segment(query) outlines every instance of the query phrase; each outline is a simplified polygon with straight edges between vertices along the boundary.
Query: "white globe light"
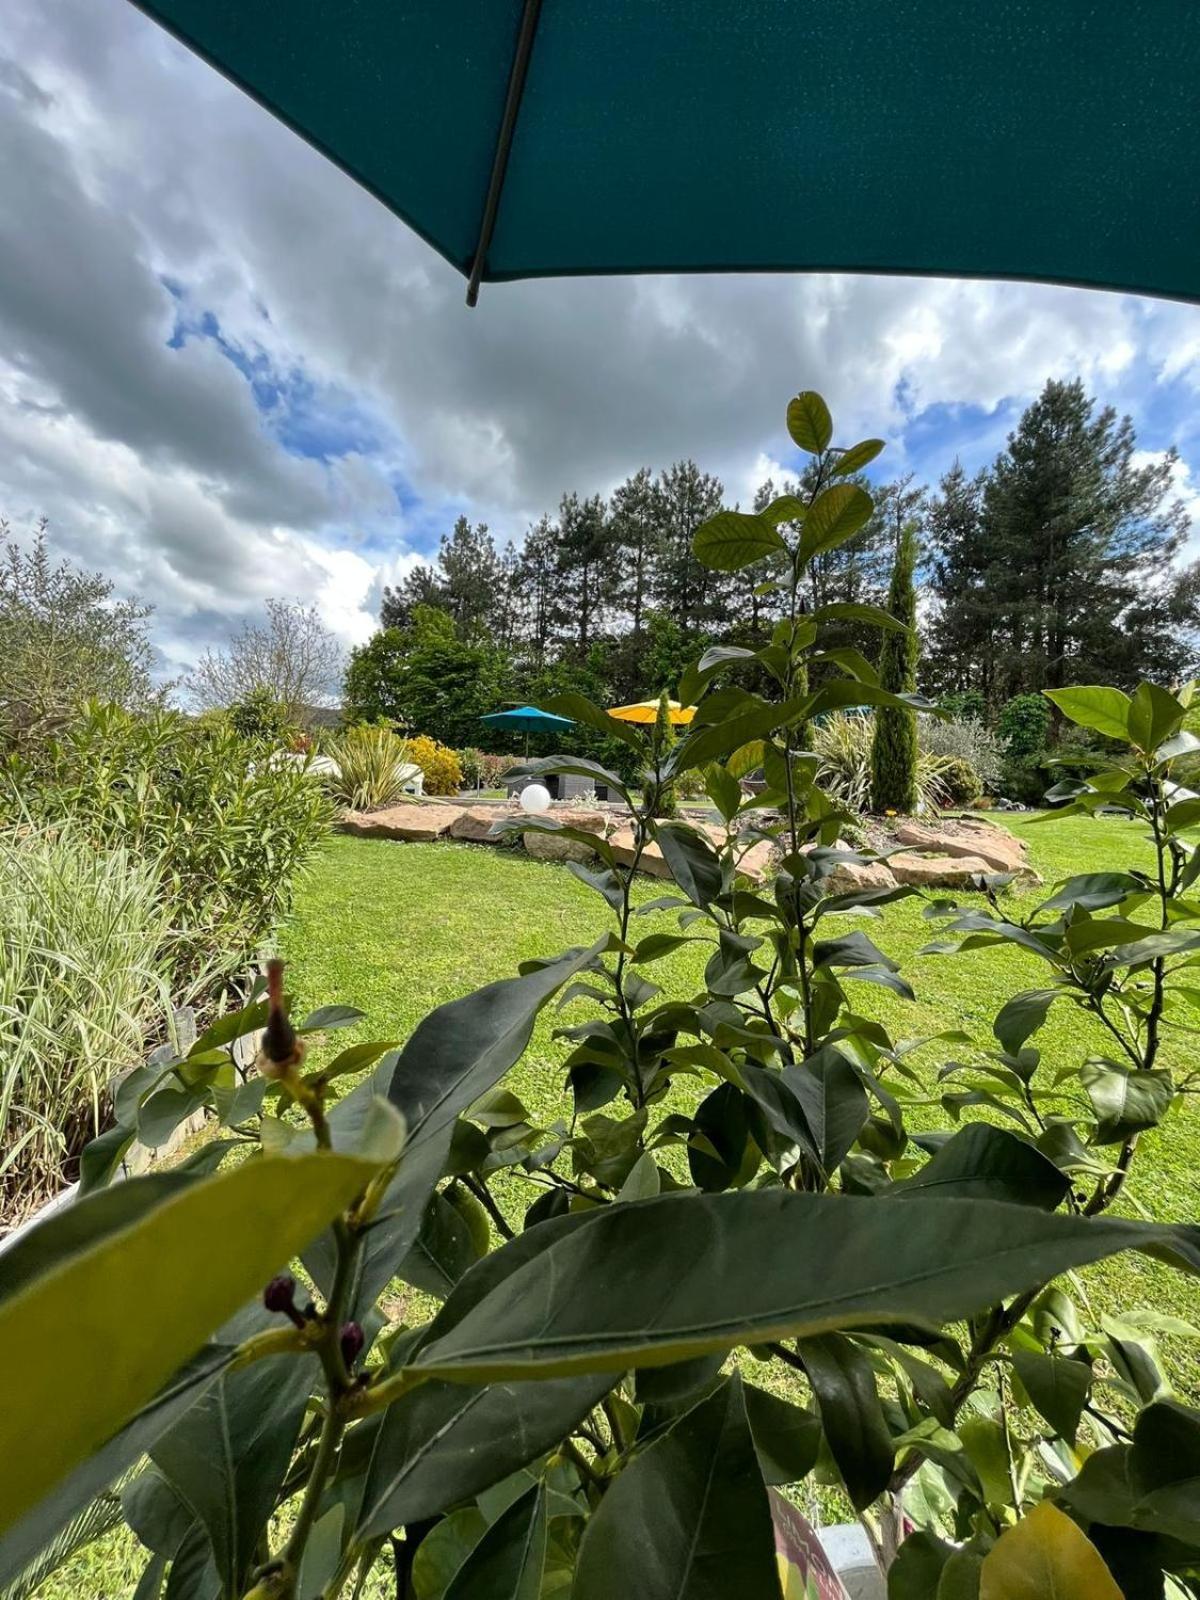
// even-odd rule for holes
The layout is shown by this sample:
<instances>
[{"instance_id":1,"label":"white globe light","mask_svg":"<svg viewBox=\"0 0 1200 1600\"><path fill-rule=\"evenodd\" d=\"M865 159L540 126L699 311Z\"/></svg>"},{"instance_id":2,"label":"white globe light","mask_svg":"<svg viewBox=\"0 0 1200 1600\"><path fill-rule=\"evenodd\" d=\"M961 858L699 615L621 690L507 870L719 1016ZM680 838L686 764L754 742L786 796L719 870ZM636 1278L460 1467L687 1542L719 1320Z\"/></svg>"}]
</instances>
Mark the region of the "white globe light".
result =
<instances>
[{"instance_id":1,"label":"white globe light","mask_svg":"<svg viewBox=\"0 0 1200 1600\"><path fill-rule=\"evenodd\" d=\"M528 813L541 813L547 811L551 804L551 796L547 788L543 784L535 783L529 785L522 790L519 797L522 809Z\"/></svg>"}]
</instances>

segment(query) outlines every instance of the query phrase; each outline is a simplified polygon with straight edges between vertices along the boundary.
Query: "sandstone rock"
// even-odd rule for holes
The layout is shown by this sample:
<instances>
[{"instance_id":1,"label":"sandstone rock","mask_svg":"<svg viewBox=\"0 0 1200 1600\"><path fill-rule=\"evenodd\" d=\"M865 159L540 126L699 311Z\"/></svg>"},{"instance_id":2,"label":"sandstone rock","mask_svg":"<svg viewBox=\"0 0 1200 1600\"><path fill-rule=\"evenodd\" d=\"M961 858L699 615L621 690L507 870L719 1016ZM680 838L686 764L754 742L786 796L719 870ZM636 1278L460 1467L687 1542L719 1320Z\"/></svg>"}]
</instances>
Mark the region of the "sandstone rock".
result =
<instances>
[{"instance_id":1,"label":"sandstone rock","mask_svg":"<svg viewBox=\"0 0 1200 1600\"><path fill-rule=\"evenodd\" d=\"M896 829L897 842L942 856L978 858L986 862L991 872L1017 872L1027 881L1035 883L1042 881L1026 860L1027 844L1004 829L976 819L964 818L952 832L916 822L906 822Z\"/></svg>"},{"instance_id":2,"label":"sandstone rock","mask_svg":"<svg viewBox=\"0 0 1200 1600\"><path fill-rule=\"evenodd\" d=\"M497 843L499 839L491 834L491 829L496 822L518 814L514 808L478 805L468 807L461 811L450 827L450 837L461 840Z\"/></svg>"},{"instance_id":3,"label":"sandstone rock","mask_svg":"<svg viewBox=\"0 0 1200 1600\"><path fill-rule=\"evenodd\" d=\"M886 863L880 862L857 863L853 862L839 862L825 881L825 888L827 893L847 893L865 890L891 888L896 886L897 878Z\"/></svg>"},{"instance_id":4,"label":"sandstone rock","mask_svg":"<svg viewBox=\"0 0 1200 1600\"><path fill-rule=\"evenodd\" d=\"M535 859L558 862L572 861L585 863L594 859L595 851L580 841L568 838L547 830L533 829L524 832L522 836L526 852Z\"/></svg>"},{"instance_id":5,"label":"sandstone rock","mask_svg":"<svg viewBox=\"0 0 1200 1600\"><path fill-rule=\"evenodd\" d=\"M609 842L618 865L632 866L635 856L634 837L632 828L625 827L619 829L610 836ZM670 878L670 873L661 851L657 844L651 841L644 847L638 860L639 870L658 878Z\"/></svg>"},{"instance_id":6,"label":"sandstone rock","mask_svg":"<svg viewBox=\"0 0 1200 1600\"><path fill-rule=\"evenodd\" d=\"M402 804L371 813L344 813L339 824L340 830L363 837L382 838L416 842L430 841L446 836L464 810L460 807L448 805L419 806L411 804Z\"/></svg>"},{"instance_id":7,"label":"sandstone rock","mask_svg":"<svg viewBox=\"0 0 1200 1600\"><path fill-rule=\"evenodd\" d=\"M771 873L776 850L771 840L758 840L746 850L735 846L738 856L738 871L760 886Z\"/></svg>"},{"instance_id":8,"label":"sandstone rock","mask_svg":"<svg viewBox=\"0 0 1200 1600\"><path fill-rule=\"evenodd\" d=\"M962 855L903 853L889 857L888 867L898 883L928 887L971 887L971 877L980 874L992 874L998 869L980 856Z\"/></svg>"},{"instance_id":9,"label":"sandstone rock","mask_svg":"<svg viewBox=\"0 0 1200 1600\"><path fill-rule=\"evenodd\" d=\"M547 816L564 826L569 826L580 830L604 835L613 819L610 814L602 811L566 806L562 807L552 807Z\"/></svg>"}]
</instances>

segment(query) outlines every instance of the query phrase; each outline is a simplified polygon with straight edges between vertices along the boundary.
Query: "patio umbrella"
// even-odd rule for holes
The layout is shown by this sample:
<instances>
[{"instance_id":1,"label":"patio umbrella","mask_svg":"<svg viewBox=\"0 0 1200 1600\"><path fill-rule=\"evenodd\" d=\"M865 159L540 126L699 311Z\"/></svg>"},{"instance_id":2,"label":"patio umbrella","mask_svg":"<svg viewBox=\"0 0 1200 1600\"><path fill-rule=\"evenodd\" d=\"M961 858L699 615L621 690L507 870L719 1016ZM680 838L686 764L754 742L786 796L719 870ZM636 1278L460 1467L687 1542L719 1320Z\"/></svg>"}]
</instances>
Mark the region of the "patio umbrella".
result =
<instances>
[{"instance_id":1,"label":"patio umbrella","mask_svg":"<svg viewBox=\"0 0 1200 1600\"><path fill-rule=\"evenodd\" d=\"M611 709L608 715L623 721L647 725L656 723L659 707L659 700L648 700ZM669 701L669 718L672 725L682 725L690 723L693 719L695 707L682 707L679 702Z\"/></svg>"},{"instance_id":2,"label":"patio umbrella","mask_svg":"<svg viewBox=\"0 0 1200 1600\"><path fill-rule=\"evenodd\" d=\"M1200 6L1189 0L1043 0L1038 4L963 4L961 0L707 0L317 0L140 0L141 6L357 179L465 274L472 304L480 282L559 274L796 269L1034 278L1200 299L1200 115Z\"/></svg>"},{"instance_id":3,"label":"patio umbrella","mask_svg":"<svg viewBox=\"0 0 1200 1600\"><path fill-rule=\"evenodd\" d=\"M525 755L529 755L529 738L532 733L560 732L574 726L574 720L545 712L529 705L504 711L483 715L479 720L490 727L521 732L525 733Z\"/></svg>"}]
</instances>

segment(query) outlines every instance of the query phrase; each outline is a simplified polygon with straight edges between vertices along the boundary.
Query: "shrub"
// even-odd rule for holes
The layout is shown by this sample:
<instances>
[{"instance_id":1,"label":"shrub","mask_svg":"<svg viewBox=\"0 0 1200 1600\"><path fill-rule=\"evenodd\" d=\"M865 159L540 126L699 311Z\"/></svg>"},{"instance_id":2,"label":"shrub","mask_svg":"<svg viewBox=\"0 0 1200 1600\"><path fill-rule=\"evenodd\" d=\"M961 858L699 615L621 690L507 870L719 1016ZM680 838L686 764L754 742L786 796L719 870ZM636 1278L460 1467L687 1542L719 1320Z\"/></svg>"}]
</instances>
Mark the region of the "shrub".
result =
<instances>
[{"instance_id":1,"label":"shrub","mask_svg":"<svg viewBox=\"0 0 1200 1600\"><path fill-rule=\"evenodd\" d=\"M938 775L938 784L940 792L940 804L947 805L969 806L975 804L983 795L984 787L978 771L970 761L962 757L939 757L943 764Z\"/></svg>"},{"instance_id":2,"label":"shrub","mask_svg":"<svg viewBox=\"0 0 1200 1600\"><path fill-rule=\"evenodd\" d=\"M160 893L158 863L135 847L97 850L87 834L67 822L55 828L23 826L0 832L0 1213L10 1224L72 1177L68 1163L101 1128L109 1078L141 1057L146 1031L164 1019L170 938L169 908Z\"/></svg>"},{"instance_id":3,"label":"shrub","mask_svg":"<svg viewBox=\"0 0 1200 1600\"><path fill-rule=\"evenodd\" d=\"M1028 804L1040 804L1047 786L1045 763L1052 712L1047 701L1041 694L1022 694L1012 697L1001 709L997 724L997 732L1004 743L1005 753L1002 781L1005 792L1011 797Z\"/></svg>"},{"instance_id":4,"label":"shrub","mask_svg":"<svg viewBox=\"0 0 1200 1600\"><path fill-rule=\"evenodd\" d=\"M504 776L511 768L520 765L522 758L513 755L495 754L475 748L467 748L457 752L464 786L479 790L489 790L501 786Z\"/></svg>"},{"instance_id":5,"label":"shrub","mask_svg":"<svg viewBox=\"0 0 1200 1600\"><path fill-rule=\"evenodd\" d=\"M408 759L420 767L424 775L424 792L433 795L453 795L458 793L463 785L463 775L457 754L454 750L425 735L410 740L407 749Z\"/></svg>"},{"instance_id":6,"label":"shrub","mask_svg":"<svg viewBox=\"0 0 1200 1600\"><path fill-rule=\"evenodd\" d=\"M280 747L291 747L295 745L299 730L286 704L275 697L269 689L261 687L252 690L241 699L227 708L227 714L230 727L239 737L259 740Z\"/></svg>"},{"instance_id":7,"label":"shrub","mask_svg":"<svg viewBox=\"0 0 1200 1600\"><path fill-rule=\"evenodd\" d=\"M200 726L177 713L159 711L143 717L93 702L65 733L28 760L11 763L0 782L0 814L53 823L68 820L100 850L121 846L159 862L162 891L176 930L171 947L172 984L183 995L203 994L240 975L291 902L296 874L326 831L332 814L331 803L300 762L276 757L261 742L242 739L225 724Z\"/></svg>"},{"instance_id":8,"label":"shrub","mask_svg":"<svg viewBox=\"0 0 1200 1600\"><path fill-rule=\"evenodd\" d=\"M1002 741L980 721L970 718L940 718L923 715L918 718L918 737L921 749L929 754L965 760L974 768L986 790L995 790L999 785L1003 774L1004 750Z\"/></svg>"},{"instance_id":9,"label":"shrub","mask_svg":"<svg viewBox=\"0 0 1200 1600\"><path fill-rule=\"evenodd\" d=\"M810 727L810 748L817 758L816 775L818 783L827 795L848 810L863 813L872 807L872 757L875 721L874 716L834 712ZM919 750L914 774L916 807L921 810L930 810L943 803L945 793L941 775L948 764L947 758Z\"/></svg>"},{"instance_id":10,"label":"shrub","mask_svg":"<svg viewBox=\"0 0 1200 1600\"><path fill-rule=\"evenodd\" d=\"M327 755L337 768L330 780L330 790L336 800L355 810L375 810L394 803L403 797L408 780L403 769L411 764L406 741L387 727L360 725L346 731L330 744Z\"/></svg>"}]
</instances>

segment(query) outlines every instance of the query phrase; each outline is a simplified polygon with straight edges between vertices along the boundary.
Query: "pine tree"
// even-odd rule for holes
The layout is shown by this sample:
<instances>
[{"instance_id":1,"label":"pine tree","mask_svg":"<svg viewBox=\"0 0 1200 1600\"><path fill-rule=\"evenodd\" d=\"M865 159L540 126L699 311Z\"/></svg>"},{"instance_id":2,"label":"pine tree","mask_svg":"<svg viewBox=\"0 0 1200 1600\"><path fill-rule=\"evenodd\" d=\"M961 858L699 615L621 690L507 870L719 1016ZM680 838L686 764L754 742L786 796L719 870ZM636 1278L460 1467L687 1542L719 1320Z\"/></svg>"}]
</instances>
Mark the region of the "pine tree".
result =
<instances>
[{"instance_id":1,"label":"pine tree","mask_svg":"<svg viewBox=\"0 0 1200 1600\"><path fill-rule=\"evenodd\" d=\"M692 552L692 541L696 528L721 508L724 490L720 480L701 472L694 461L685 459L660 474L655 484L655 513L658 530L658 557L651 585L655 608L670 616L686 634L694 634L702 628L724 620L727 613L724 597L725 576L700 565Z\"/></svg>"},{"instance_id":2,"label":"pine tree","mask_svg":"<svg viewBox=\"0 0 1200 1600\"><path fill-rule=\"evenodd\" d=\"M991 560L983 523L983 501L987 478L985 473L969 479L958 460L939 484L940 493L930 502L927 526L932 553L931 576L938 607L929 623L927 659L935 685L942 693L979 692L988 703L993 697L997 616L989 571Z\"/></svg>"},{"instance_id":3,"label":"pine tree","mask_svg":"<svg viewBox=\"0 0 1200 1600\"><path fill-rule=\"evenodd\" d=\"M612 588L614 604L629 617L632 635L639 638L647 606L657 549L657 532L654 487L650 469L643 468L623 482L612 494L609 512L614 568Z\"/></svg>"},{"instance_id":4,"label":"pine tree","mask_svg":"<svg viewBox=\"0 0 1200 1600\"><path fill-rule=\"evenodd\" d=\"M879 664L880 687L896 695L914 691L919 648L916 630L916 596L914 578L917 556L917 527L913 521L902 521L897 528L895 552L887 609L909 632L887 631L883 636ZM872 804L875 812L911 813L916 804L917 725L914 712L898 707L881 706L876 709L872 753Z\"/></svg>"},{"instance_id":5,"label":"pine tree","mask_svg":"<svg viewBox=\"0 0 1200 1600\"><path fill-rule=\"evenodd\" d=\"M460 638L471 644L491 639L495 631L496 613L503 589L500 561L487 525L482 523L472 527L465 516L459 516L450 535L441 537L439 563L444 578L441 604L453 618Z\"/></svg>"},{"instance_id":6,"label":"pine tree","mask_svg":"<svg viewBox=\"0 0 1200 1600\"><path fill-rule=\"evenodd\" d=\"M606 506L600 497L582 500L573 492L563 496L560 506L557 544L559 593L564 612L567 637L572 638L580 655L586 654L612 600L614 567L612 531L606 515Z\"/></svg>"}]
</instances>

